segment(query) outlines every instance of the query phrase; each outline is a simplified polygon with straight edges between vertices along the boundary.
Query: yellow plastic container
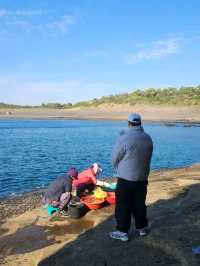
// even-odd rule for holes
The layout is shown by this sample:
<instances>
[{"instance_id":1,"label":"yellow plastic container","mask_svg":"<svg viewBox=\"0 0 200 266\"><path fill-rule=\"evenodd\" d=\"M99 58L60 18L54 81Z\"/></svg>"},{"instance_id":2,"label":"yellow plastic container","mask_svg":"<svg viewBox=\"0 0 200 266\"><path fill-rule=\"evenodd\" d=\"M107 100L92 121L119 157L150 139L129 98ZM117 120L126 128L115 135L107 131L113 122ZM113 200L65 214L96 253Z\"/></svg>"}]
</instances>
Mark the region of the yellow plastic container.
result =
<instances>
[{"instance_id":1,"label":"yellow plastic container","mask_svg":"<svg viewBox=\"0 0 200 266\"><path fill-rule=\"evenodd\" d=\"M95 197L98 199L103 199L107 197L107 193L104 191L99 187L97 187L93 192Z\"/></svg>"}]
</instances>

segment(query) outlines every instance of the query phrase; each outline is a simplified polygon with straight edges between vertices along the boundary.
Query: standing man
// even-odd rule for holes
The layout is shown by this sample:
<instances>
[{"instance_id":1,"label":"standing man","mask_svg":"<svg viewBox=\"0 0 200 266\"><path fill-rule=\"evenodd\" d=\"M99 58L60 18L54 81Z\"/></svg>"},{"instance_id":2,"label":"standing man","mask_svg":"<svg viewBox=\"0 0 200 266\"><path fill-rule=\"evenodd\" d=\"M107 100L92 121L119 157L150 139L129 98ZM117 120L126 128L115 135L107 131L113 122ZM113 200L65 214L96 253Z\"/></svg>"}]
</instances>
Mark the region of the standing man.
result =
<instances>
[{"instance_id":1,"label":"standing man","mask_svg":"<svg viewBox=\"0 0 200 266\"><path fill-rule=\"evenodd\" d=\"M128 241L128 233L131 223L131 214L135 219L135 227L141 237L147 234L146 230L148 225L148 221L146 215L146 203L145 205L147 191L148 177L150 170L150 166L153 149L153 145L151 137L145 132L141 124L141 119L140 115L136 113L131 113L128 118L128 129L120 135L117 142L114 147L112 157L112 166L116 169L118 178L116 192L116 202L115 215L117 226L117 231L111 232L109 237L124 241Z\"/></svg>"}]
</instances>

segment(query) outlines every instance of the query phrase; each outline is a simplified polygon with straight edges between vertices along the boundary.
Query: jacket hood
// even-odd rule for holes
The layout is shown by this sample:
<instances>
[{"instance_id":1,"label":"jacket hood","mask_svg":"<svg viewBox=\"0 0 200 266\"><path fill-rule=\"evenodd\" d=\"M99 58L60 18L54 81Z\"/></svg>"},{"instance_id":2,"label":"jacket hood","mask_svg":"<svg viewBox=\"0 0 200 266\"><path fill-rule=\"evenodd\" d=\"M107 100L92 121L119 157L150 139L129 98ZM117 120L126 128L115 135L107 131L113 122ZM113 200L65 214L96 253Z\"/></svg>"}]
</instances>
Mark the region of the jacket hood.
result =
<instances>
[{"instance_id":1,"label":"jacket hood","mask_svg":"<svg viewBox=\"0 0 200 266\"><path fill-rule=\"evenodd\" d=\"M137 126L136 126L128 128L128 130L133 131L139 131L144 132L143 126L139 125Z\"/></svg>"},{"instance_id":2,"label":"jacket hood","mask_svg":"<svg viewBox=\"0 0 200 266\"><path fill-rule=\"evenodd\" d=\"M139 131L144 132L144 130L142 126L140 125L136 126L130 128L124 129L119 132L120 137L121 136L125 134L130 131Z\"/></svg>"}]
</instances>

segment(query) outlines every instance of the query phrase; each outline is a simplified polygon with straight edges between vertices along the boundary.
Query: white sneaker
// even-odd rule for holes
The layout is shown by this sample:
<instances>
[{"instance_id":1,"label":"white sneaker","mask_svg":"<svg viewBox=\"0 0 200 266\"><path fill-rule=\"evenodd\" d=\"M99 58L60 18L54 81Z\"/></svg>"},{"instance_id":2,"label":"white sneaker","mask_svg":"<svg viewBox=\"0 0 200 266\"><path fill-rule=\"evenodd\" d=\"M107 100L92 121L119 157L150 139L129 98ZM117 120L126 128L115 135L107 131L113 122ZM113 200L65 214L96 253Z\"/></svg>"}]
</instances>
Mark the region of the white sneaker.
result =
<instances>
[{"instance_id":1,"label":"white sneaker","mask_svg":"<svg viewBox=\"0 0 200 266\"><path fill-rule=\"evenodd\" d=\"M120 240L125 242L129 240L128 235L129 234L119 231L112 231L114 232L110 232L109 235L111 238Z\"/></svg>"},{"instance_id":2,"label":"white sneaker","mask_svg":"<svg viewBox=\"0 0 200 266\"><path fill-rule=\"evenodd\" d=\"M143 228L141 229L136 229L137 233L138 231L139 236L141 236L142 237L147 235L148 233L148 229L147 228Z\"/></svg>"}]
</instances>

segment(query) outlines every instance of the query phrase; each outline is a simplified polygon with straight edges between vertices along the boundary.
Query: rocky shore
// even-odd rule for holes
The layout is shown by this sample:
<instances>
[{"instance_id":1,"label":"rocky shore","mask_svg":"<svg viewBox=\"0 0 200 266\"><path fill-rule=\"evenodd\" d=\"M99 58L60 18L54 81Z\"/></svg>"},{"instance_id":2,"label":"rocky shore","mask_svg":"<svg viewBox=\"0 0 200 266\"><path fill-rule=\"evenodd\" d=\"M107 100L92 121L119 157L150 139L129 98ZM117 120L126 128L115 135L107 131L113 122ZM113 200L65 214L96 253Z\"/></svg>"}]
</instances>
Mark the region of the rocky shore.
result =
<instances>
[{"instance_id":1,"label":"rocky shore","mask_svg":"<svg viewBox=\"0 0 200 266\"><path fill-rule=\"evenodd\" d=\"M13 197L9 197L4 199L0 199L0 221L13 216L17 216L24 213L24 212L33 210L34 209L41 206L41 200L43 191L41 189L40 191L36 191L28 193L24 193L23 195Z\"/></svg>"},{"instance_id":2,"label":"rocky shore","mask_svg":"<svg viewBox=\"0 0 200 266\"><path fill-rule=\"evenodd\" d=\"M151 173L149 185L147 201L148 205L148 216L150 221L151 231L147 237L140 239L134 232L134 224L130 233L131 237L130 242L126 243L109 239L108 234L115 227L114 212L114 207L110 206L94 211L88 212L83 218L76 220L65 218L54 219L47 215L46 209L42 208L40 204L41 191L26 194L21 197L7 199L0 202L1 206L0 233L0 265L22 265L26 266L39 265L86 265L110 265L114 266L121 265L125 266L132 265L140 266L173 265L195 266L200 265L200 255L193 254L192 247L196 247L200 245L200 206L199 202L200 180L200 165L194 165L187 168L161 171Z\"/></svg>"},{"instance_id":3,"label":"rocky shore","mask_svg":"<svg viewBox=\"0 0 200 266\"><path fill-rule=\"evenodd\" d=\"M128 105L121 105L105 104L97 107L85 108L60 109L38 108L32 108L10 109L0 109L0 119L69 119L110 120L126 120L128 115L132 112L136 112L140 113L144 121L156 122L169 123L173 122L174 123L180 122L183 123L200 123L200 110L199 106L183 106L151 105L137 104L132 106Z\"/></svg>"}]
</instances>

